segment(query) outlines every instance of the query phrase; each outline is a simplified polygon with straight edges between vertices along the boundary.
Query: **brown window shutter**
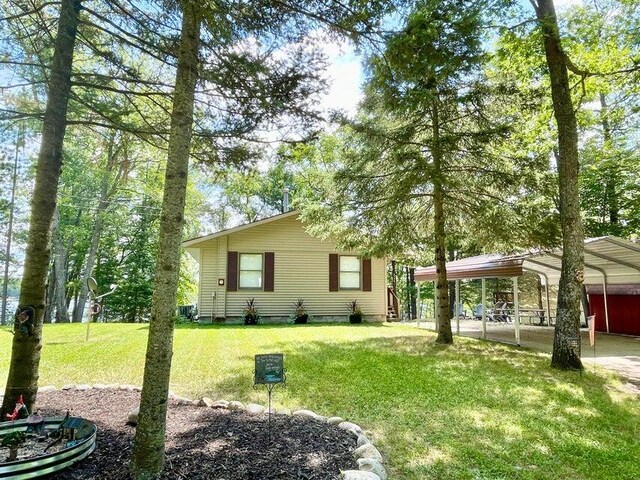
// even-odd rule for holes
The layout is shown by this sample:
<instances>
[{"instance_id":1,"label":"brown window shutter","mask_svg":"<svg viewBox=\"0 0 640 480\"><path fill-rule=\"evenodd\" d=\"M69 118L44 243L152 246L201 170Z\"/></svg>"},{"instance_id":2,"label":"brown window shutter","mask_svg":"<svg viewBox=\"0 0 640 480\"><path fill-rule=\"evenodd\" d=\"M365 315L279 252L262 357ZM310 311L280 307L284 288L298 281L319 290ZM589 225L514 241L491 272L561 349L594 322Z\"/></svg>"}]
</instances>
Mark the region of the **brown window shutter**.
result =
<instances>
[{"instance_id":1,"label":"brown window shutter","mask_svg":"<svg viewBox=\"0 0 640 480\"><path fill-rule=\"evenodd\" d=\"M274 252L265 252L264 257L264 264L263 279L264 291L269 292L274 292Z\"/></svg>"},{"instance_id":2,"label":"brown window shutter","mask_svg":"<svg viewBox=\"0 0 640 480\"><path fill-rule=\"evenodd\" d=\"M329 292L339 291L339 254L329 254Z\"/></svg>"},{"instance_id":3,"label":"brown window shutter","mask_svg":"<svg viewBox=\"0 0 640 480\"><path fill-rule=\"evenodd\" d=\"M227 256L227 291L237 291L238 287L238 252L234 251L228 251Z\"/></svg>"},{"instance_id":4,"label":"brown window shutter","mask_svg":"<svg viewBox=\"0 0 640 480\"><path fill-rule=\"evenodd\" d=\"M372 291L371 267L371 259L364 258L366 259L362 259L362 291L368 292Z\"/></svg>"}]
</instances>

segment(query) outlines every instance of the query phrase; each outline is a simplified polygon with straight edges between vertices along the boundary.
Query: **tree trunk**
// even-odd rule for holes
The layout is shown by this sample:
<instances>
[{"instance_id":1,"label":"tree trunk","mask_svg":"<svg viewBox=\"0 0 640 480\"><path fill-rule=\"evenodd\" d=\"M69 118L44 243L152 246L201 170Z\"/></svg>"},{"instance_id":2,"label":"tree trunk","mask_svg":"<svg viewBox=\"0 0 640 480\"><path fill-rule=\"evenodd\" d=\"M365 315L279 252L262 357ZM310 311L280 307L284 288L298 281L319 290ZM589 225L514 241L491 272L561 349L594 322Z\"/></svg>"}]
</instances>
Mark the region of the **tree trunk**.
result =
<instances>
[{"instance_id":1,"label":"tree trunk","mask_svg":"<svg viewBox=\"0 0 640 480\"><path fill-rule=\"evenodd\" d=\"M608 216L608 220L613 234L618 235L620 222L619 217L620 208L617 189L618 179L618 174L617 169L611 158L607 158L604 169L605 195L606 208ZM612 139L611 127L609 122L608 111L608 107L605 94L600 92L599 97L601 108L600 115L603 132L603 151L606 157L609 157L614 147Z\"/></svg>"},{"instance_id":2,"label":"tree trunk","mask_svg":"<svg viewBox=\"0 0 640 480\"><path fill-rule=\"evenodd\" d=\"M48 298L47 310L55 311L56 323L65 323L69 321L66 295L67 273L66 267L67 259L67 250L64 248L59 227L59 215L57 209L54 213L52 245L53 257L53 274L51 278L54 282L53 290L53 295Z\"/></svg>"},{"instance_id":3,"label":"tree trunk","mask_svg":"<svg viewBox=\"0 0 640 480\"><path fill-rule=\"evenodd\" d=\"M437 319L438 333L435 343L446 344L453 344L453 337L451 327L451 319L446 268L446 243L444 209L444 193L442 181L442 154L440 148L439 113L437 104L432 111L433 147L432 152L434 168L434 175L433 180L434 190L433 194L434 214L435 260L437 277L436 288L438 303Z\"/></svg>"},{"instance_id":4,"label":"tree trunk","mask_svg":"<svg viewBox=\"0 0 640 480\"><path fill-rule=\"evenodd\" d=\"M20 133L18 133L15 144L15 149L14 162L12 176L12 188L10 198L9 211L9 215L4 263L4 269L2 293L2 303L0 317L0 326L6 325L7 313L7 297L9 277L9 268L11 256L11 246L13 234L13 225L15 206L15 199L18 171L19 148L21 143L20 140Z\"/></svg>"},{"instance_id":5,"label":"tree trunk","mask_svg":"<svg viewBox=\"0 0 640 480\"><path fill-rule=\"evenodd\" d=\"M74 255L70 258L67 257L68 266L66 264L66 278L79 278L81 273L84 262L84 256ZM75 282L69 289L67 293L67 310L71 309L72 312L76 312L78 309L79 287ZM75 219L76 220L71 224L79 227L84 213L83 208L78 208ZM72 323L74 320L73 315L71 319Z\"/></svg>"},{"instance_id":6,"label":"tree trunk","mask_svg":"<svg viewBox=\"0 0 640 480\"><path fill-rule=\"evenodd\" d=\"M59 237L54 239L53 244L54 265L56 286L55 287L55 295L53 299L56 309L56 323L65 323L69 322L68 306L66 293L67 279L67 271L66 267L68 251L63 245Z\"/></svg>"},{"instance_id":7,"label":"tree trunk","mask_svg":"<svg viewBox=\"0 0 640 480\"><path fill-rule=\"evenodd\" d=\"M43 318L43 323L48 324L52 323L53 316L54 312L55 303L53 299L55 295L55 269L53 263L49 269L47 285L45 301L46 306Z\"/></svg>"},{"instance_id":8,"label":"tree trunk","mask_svg":"<svg viewBox=\"0 0 640 480\"><path fill-rule=\"evenodd\" d=\"M411 309L411 320L416 320L419 314L417 311L417 292L415 278L415 268L411 267L409 269L409 281L411 296L410 302L411 306L410 311Z\"/></svg>"},{"instance_id":9,"label":"tree trunk","mask_svg":"<svg viewBox=\"0 0 640 480\"><path fill-rule=\"evenodd\" d=\"M577 124L572 102L565 54L562 49L553 0L538 0L538 6L534 5L544 38L544 46L551 83L551 89L554 113L558 129L558 158L559 205L563 244L563 249L552 360L552 366L561 369L583 369L580 357L580 307L582 284L584 277L584 236L580 213L578 186L578 173L579 169Z\"/></svg>"},{"instance_id":10,"label":"tree trunk","mask_svg":"<svg viewBox=\"0 0 640 480\"><path fill-rule=\"evenodd\" d=\"M183 16L174 93L170 135L160 225L160 231L148 343L147 348L139 417L133 448L132 471L136 479L156 479L163 469L167 403L171 365L175 309L181 252L181 242L184 219L188 167L192 130L195 87L198 75L198 56L200 36L201 14L195 2L185 0L181 2Z\"/></svg>"},{"instance_id":11,"label":"tree trunk","mask_svg":"<svg viewBox=\"0 0 640 480\"><path fill-rule=\"evenodd\" d=\"M31 333L26 335L19 331L14 334L9 371L1 412L2 418L14 408L17 398L22 394L27 407L31 412L37 393L43 317L46 288L46 275L49 268L51 225L56 204L58 184L62 163L62 149L65 131L68 103L71 86L71 74L74 48L81 5L80 0L62 0L57 33L51 67L47 101L44 117L42 138L38 159L34 191L32 197L30 223L19 303L20 308L34 308L34 327Z\"/></svg>"},{"instance_id":12,"label":"tree trunk","mask_svg":"<svg viewBox=\"0 0 640 480\"><path fill-rule=\"evenodd\" d=\"M537 302L537 307L540 312L539 317L540 317L539 324L542 325L544 324L546 315L545 313L542 296L542 283L540 275L536 275L536 280Z\"/></svg>"},{"instance_id":13,"label":"tree trunk","mask_svg":"<svg viewBox=\"0 0 640 480\"><path fill-rule=\"evenodd\" d=\"M101 235L104 211L108 208L109 204L108 198L109 190L110 169L111 159L109 158L107 162L107 168L101 181L100 195L94 222L90 245L85 264L80 280L80 290L76 307L73 312L73 322L78 323L82 322L87 298L89 293L87 281L91 275L95 263ZM108 150L111 152L113 147L113 136Z\"/></svg>"}]
</instances>

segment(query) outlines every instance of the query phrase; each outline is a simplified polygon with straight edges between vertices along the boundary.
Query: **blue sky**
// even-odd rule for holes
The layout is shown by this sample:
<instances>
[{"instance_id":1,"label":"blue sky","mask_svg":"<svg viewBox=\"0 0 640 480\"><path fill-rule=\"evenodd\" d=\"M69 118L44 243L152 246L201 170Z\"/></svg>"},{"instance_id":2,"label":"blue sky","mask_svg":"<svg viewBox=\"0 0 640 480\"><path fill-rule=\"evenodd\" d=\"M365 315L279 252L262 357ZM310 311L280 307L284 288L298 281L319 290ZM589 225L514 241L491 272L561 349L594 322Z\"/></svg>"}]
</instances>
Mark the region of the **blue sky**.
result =
<instances>
[{"instance_id":1,"label":"blue sky","mask_svg":"<svg viewBox=\"0 0 640 480\"><path fill-rule=\"evenodd\" d=\"M347 43L340 44L334 43L326 43L324 49L325 53L330 61L330 65L327 71L327 77L332 82L328 93L322 99L326 109L340 109L354 115L358 103L362 97L363 72L361 66L361 58L355 54L353 47ZM554 2L557 10L569 8L573 5L582 4L581 0L555 0ZM529 0L521 0L524 5L530 6Z\"/></svg>"}]
</instances>

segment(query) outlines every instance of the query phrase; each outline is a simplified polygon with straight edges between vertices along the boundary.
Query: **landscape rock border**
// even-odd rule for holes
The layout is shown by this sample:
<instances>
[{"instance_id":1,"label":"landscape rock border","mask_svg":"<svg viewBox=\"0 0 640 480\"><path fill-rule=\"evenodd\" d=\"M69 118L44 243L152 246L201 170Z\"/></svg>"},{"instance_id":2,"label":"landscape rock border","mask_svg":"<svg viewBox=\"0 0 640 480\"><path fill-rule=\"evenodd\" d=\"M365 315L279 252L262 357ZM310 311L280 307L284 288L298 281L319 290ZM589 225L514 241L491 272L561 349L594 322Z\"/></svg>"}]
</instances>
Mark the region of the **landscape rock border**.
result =
<instances>
[{"instance_id":1,"label":"landscape rock border","mask_svg":"<svg viewBox=\"0 0 640 480\"><path fill-rule=\"evenodd\" d=\"M341 479L346 480L388 480L388 475L384 466L384 458L364 431L359 425L346 421L341 417L336 416L328 417L322 416L311 410L303 409L297 410L281 409L272 410L272 414L294 416L300 418L313 419L333 425L350 433L357 438L357 447L353 453L360 470L347 470L341 472ZM268 413L266 407L254 403L244 404L240 401L216 400L206 397L195 400L179 396L169 390L169 398L179 403L194 405L205 408L224 409L234 411L243 411L252 415L263 415ZM73 390L106 389L129 391L142 391L141 387L128 384L69 384L63 386L60 390ZM139 411L136 409L128 414L126 422L130 424L136 425ZM38 393L54 391L58 390L55 386L49 385L38 388Z\"/></svg>"}]
</instances>

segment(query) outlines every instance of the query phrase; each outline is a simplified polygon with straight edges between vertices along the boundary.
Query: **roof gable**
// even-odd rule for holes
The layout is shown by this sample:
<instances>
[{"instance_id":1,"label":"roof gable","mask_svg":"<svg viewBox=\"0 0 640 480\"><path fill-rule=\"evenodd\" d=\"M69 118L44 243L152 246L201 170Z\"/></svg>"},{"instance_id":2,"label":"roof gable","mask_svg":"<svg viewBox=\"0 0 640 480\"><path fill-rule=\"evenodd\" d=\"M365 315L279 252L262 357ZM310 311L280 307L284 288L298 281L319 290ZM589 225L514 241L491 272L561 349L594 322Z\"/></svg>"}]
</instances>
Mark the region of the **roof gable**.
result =
<instances>
[{"instance_id":1,"label":"roof gable","mask_svg":"<svg viewBox=\"0 0 640 480\"><path fill-rule=\"evenodd\" d=\"M299 215L298 211L294 210L262 219L257 221L241 225L227 229L204 236L194 238L182 242L182 246L188 248L197 248L198 244L217 238L255 227L291 217L295 215Z\"/></svg>"}]
</instances>

